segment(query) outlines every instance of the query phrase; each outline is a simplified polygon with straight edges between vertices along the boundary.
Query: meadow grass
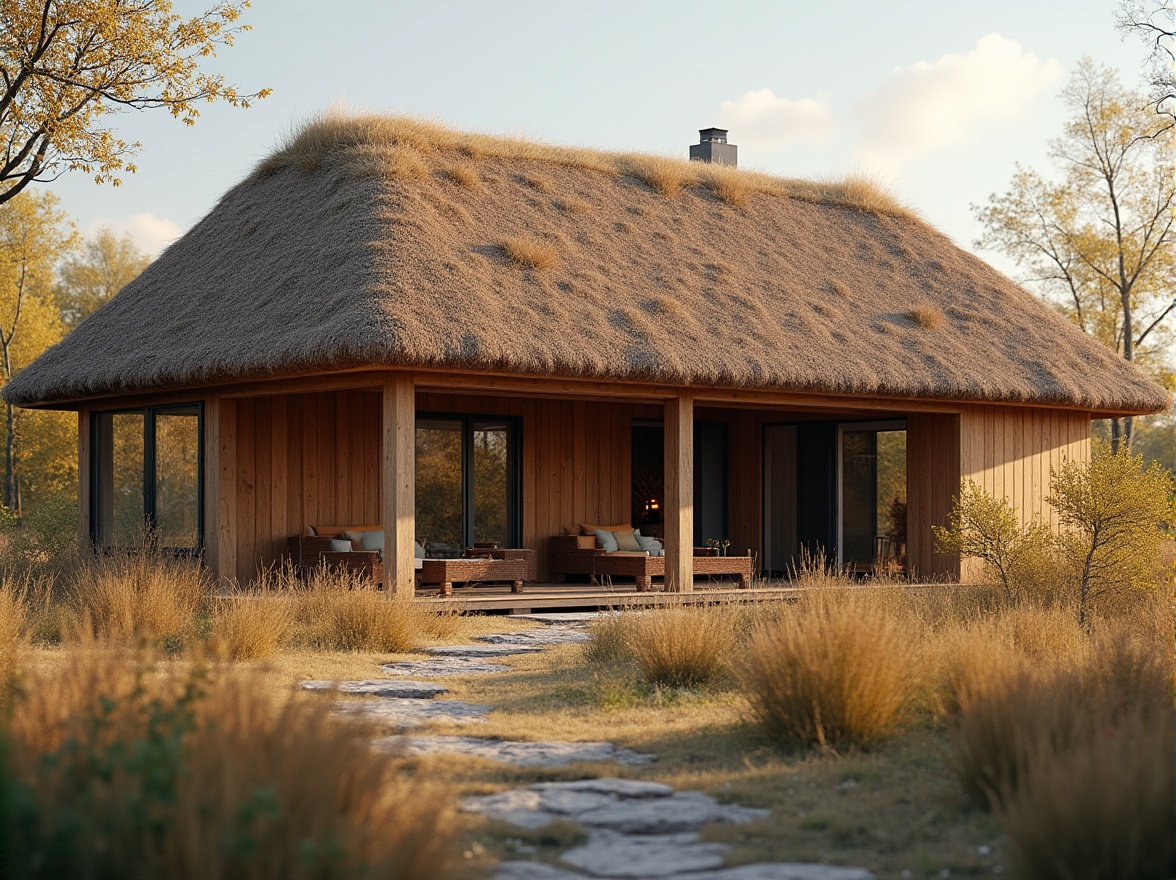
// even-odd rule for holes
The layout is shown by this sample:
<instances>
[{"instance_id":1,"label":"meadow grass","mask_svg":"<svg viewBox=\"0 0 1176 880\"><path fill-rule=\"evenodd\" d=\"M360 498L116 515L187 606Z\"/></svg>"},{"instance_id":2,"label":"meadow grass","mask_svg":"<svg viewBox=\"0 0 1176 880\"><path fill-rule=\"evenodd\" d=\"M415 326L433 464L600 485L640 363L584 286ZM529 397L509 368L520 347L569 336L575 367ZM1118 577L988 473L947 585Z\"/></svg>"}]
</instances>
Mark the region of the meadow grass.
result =
<instances>
[{"instance_id":1,"label":"meadow grass","mask_svg":"<svg viewBox=\"0 0 1176 880\"><path fill-rule=\"evenodd\" d=\"M371 751L364 727L332 722L328 703L287 690L278 694L230 668L155 662L150 655L85 641L66 649L52 667L29 666L5 714L2 804L9 822L5 876L16 878L94 877L309 878L427 878L453 870L453 801L443 786L410 778L397 759Z\"/></svg>"}]
</instances>

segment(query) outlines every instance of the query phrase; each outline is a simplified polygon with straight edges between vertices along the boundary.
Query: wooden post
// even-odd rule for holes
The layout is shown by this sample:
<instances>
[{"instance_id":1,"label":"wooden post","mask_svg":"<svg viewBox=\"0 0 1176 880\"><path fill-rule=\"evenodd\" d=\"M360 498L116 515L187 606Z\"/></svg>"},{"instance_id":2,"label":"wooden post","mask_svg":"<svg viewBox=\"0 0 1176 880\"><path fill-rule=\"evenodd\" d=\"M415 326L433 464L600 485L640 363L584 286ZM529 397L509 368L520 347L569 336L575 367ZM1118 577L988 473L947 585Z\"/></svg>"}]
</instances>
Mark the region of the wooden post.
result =
<instances>
[{"instance_id":1,"label":"wooden post","mask_svg":"<svg viewBox=\"0 0 1176 880\"><path fill-rule=\"evenodd\" d=\"M237 546L238 542L236 477L237 473L237 447L236 400L214 397L205 401L204 416L205 449L204 504L204 553L206 562L219 582L226 583L237 579Z\"/></svg>"},{"instance_id":2,"label":"wooden post","mask_svg":"<svg viewBox=\"0 0 1176 880\"><path fill-rule=\"evenodd\" d=\"M415 529L415 401L413 380L410 374L397 372L386 375L383 386L383 440L382 519L385 536L384 563L384 588L400 595L413 596L415 585L414 551Z\"/></svg>"},{"instance_id":3,"label":"wooden post","mask_svg":"<svg viewBox=\"0 0 1176 880\"><path fill-rule=\"evenodd\" d=\"M89 410L83 407L78 410L78 534L79 548L83 551L89 551L91 544L91 528L90 524L91 506L91 435Z\"/></svg>"},{"instance_id":4,"label":"wooden post","mask_svg":"<svg viewBox=\"0 0 1176 880\"><path fill-rule=\"evenodd\" d=\"M694 454L694 411L693 400L687 392L665 401L664 424L665 500L664 509L665 539L665 589L670 592L690 592L693 588L693 547L694 527L693 494Z\"/></svg>"}]
</instances>

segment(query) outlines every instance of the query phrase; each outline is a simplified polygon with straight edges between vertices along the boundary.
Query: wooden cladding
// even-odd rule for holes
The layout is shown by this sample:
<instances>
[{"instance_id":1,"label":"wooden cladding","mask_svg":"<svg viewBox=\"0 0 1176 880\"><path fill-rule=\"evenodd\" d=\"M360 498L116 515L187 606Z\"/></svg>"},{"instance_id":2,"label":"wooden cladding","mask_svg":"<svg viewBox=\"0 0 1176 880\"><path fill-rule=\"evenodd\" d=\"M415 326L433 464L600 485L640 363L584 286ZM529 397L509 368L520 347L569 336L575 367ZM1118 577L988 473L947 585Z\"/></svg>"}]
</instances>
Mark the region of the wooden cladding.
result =
<instances>
[{"instance_id":1,"label":"wooden cladding","mask_svg":"<svg viewBox=\"0 0 1176 880\"><path fill-rule=\"evenodd\" d=\"M380 391L359 390L226 400L225 413L234 408L233 447L224 451L237 462L231 494L235 497L236 559L220 547L219 559L242 583L252 579L260 568L280 559L287 538L314 524L356 525L382 522L382 396ZM515 416L522 419L522 544L537 550L539 578L547 578L547 538L585 522L622 522L630 519L630 429L633 406L626 404L417 393L416 412Z\"/></svg>"},{"instance_id":2,"label":"wooden cladding","mask_svg":"<svg viewBox=\"0 0 1176 880\"><path fill-rule=\"evenodd\" d=\"M354 525L381 523L384 517L383 388L321 391L266 397L209 400L206 411L206 545L209 561L223 575L246 582L282 556L287 538L317 524ZM1008 498L1025 519L1036 515L1053 524L1053 512L1045 502L1050 472L1067 459L1085 461L1089 455L1090 416L1085 412L961 404L959 413L906 412L884 414L908 419L908 560L915 577L971 577L975 569L934 553L930 526L944 523L962 477L970 477L992 494ZM547 539L586 522L626 522L631 518L632 420L663 418L663 406L642 402L477 395L429 390L413 394L416 413L516 417L521 424L521 544L537 551L538 578L548 580ZM762 445L764 425L810 420L816 415L792 411L700 406L693 416L700 421L722 421L728 425L729 534L734 552L760 552L762 544ZM838 415L825 415L831 425Z\"/></svg>"}]
</instances>

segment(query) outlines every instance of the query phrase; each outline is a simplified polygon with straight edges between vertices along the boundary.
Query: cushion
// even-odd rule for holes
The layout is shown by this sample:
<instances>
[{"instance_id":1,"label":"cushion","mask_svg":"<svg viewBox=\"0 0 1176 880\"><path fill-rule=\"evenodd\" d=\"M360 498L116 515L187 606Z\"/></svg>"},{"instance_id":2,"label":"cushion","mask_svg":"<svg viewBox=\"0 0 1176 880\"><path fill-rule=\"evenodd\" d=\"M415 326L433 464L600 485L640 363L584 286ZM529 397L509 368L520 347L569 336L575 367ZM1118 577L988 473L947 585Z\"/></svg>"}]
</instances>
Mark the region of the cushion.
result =
<instances>
[{"instance_id":1,"label":"cushion","mask_svg":"<svg viewBox=\"0 0 1176 880\"><path fill-rule=\"evenodd\" d=\"M339 537L350 541L354 550L362 550L362 537L364 532L357 530L349 530L351 529L340 532Z\"/></svg>"},{"instance_id":2,"label":"cushion","mask_svg":"<svg viewBox=\"0 0 1176 880\"><path fill-rule=\"evenodd\" d=\"M618 544L613 532L603 529L598 529L594 531L598 544L607 552L614 552L618 550Z\"/></svg>"},{"instance_id":3,"label":"cushion","mask_svg":"<svg viewBox=\"0 0 1176 880\"><path fill-rule=\"evenodd\" d=\"M639 530L635 530L634 536L641 549L649 551L653 555L661 555L661 551L664 549L660 540L653 537L648 537L640 534Z\"/></svg>"},{"instance_id":4,"label":"cushion","mask_svg":"<svg viewBox=\"0 0 1176 880\"><path fill-rule=\"evenodd\" d=\"M619 550L611 553L608 555L615 557L619 556L622 557L636 557L645 558L650 556L651 554L645 551L623 551Z\"/></svg>"},{"instance_id":5,"label":"cushion","mask_svg":"<svg viewBox=\"0 0 1176 880\"><path fill-rule=\"evenodd\" d=\"M332 552L349 552L353 550L352 542L346 539L337 539L333 538L330 542L330 547Z\"/></svg>"},{"instance_id":6,"label":"cushion","mask_svg":"<svg viewBox=\"0 0 1176 880\"><path fill-rule=\"evenodd\" d=\"M584 535L592 535L599 531L606 531L613 532L632 528L631 524L626 523L613 525L594 525L581 523L580 527Z\"/></svg>"},{"instance_id":7,"label":"cushion","mask_svg":"<svg viewBox=\"0 0 1176 880\"><path fill-rule=\"evenodd\" d=\"M383 551L385 542L385 535L384 530L373 530L360 533L361 537L361 548L366 551Z\"/></svg>"},{"instance_id":8,"label":"cushion","mask_svg":"<svg viewBox=\"0 0 1176 880\"><path fill-rule=\"evenodd\" d=\"M420 542L414 541L414 555L415 559L420 560L426 558L426 553L425 549Z\"/></svg>"},{"instance_id":9,"label":"cushion","mask_svg":"<svg viewBox=\"0 0 1176 880\"><path fill-rule=\"evenodd\" d=\"M635 530L631 528L612 530L616 540L618 549L624 551L639 551L644 549L635 538Z\"/></svg>"}]
</instances>

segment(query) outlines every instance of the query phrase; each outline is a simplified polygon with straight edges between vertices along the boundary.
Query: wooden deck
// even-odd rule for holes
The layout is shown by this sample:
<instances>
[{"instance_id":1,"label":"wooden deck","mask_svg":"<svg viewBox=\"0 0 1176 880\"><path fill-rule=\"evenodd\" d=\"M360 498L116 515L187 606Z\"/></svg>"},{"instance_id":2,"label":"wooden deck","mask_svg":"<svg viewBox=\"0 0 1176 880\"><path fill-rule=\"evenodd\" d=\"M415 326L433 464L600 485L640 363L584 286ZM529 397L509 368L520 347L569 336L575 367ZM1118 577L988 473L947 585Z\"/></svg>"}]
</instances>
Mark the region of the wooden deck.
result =
<instances>
[{"instance_id":1,"label":"wooden deck","mask_svg":"<svg viewBox=\"0 0 1176 880\"><path fill-rule=\"evenodd\" d=\"M796 596L798 588L786 581L776 581L749 589L739 589L732 581L695 582L693 591L686 593L665 593L661 584L654 584L654 591L638 592L633 584L606 585L578 584L528 583L522 593L512 594L508 584L456 586L451 597L441 597L437 588L417 588L416 601L432 605L445 604L480 613L531 613L550 610L569 611L574 610L587 611L637 607L655 607L673 603L701 604L716 601L754 602Z\"/></svg>"}]
</instances>

